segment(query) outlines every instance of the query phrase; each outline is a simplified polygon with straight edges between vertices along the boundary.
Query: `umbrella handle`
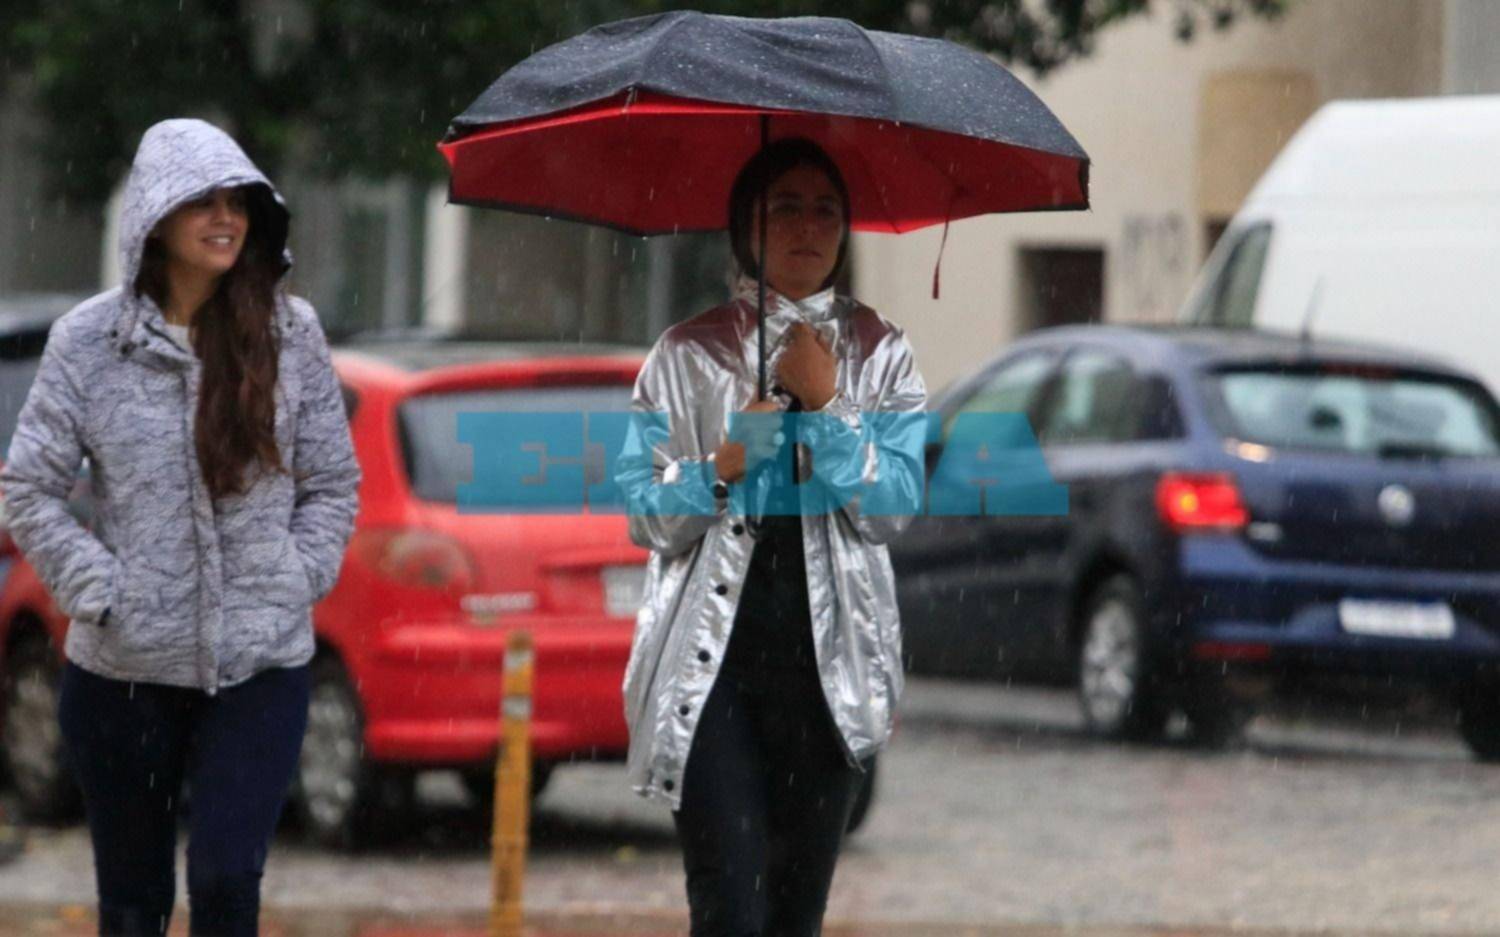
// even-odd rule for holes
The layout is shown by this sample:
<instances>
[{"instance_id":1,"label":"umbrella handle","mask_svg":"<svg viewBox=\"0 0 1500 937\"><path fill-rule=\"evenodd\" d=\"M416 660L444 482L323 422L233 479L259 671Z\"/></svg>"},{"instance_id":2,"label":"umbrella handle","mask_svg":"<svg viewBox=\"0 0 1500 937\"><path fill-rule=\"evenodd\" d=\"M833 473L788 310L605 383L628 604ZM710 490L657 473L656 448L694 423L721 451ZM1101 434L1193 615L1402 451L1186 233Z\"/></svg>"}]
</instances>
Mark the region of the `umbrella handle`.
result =
<instances>
[{"instance_id":1,"label":"umbrella handle","mask_svg":"<svg viewBox=\"0 0 1500 937\"><path fill-rule=\"evenodd\" d=\"M768 184L760 192L758 211L759 217L759 257L757 265L758 281L757 320L758 342L758 400L766 400L768 395L766 334L765 317L766 297L767 237L768 215L767 202ZM761 114L760 119L761 151L764 151L769 141L770 114Z\"/></svg>"},{"instance_id":2,"label":"umbrella handle","mask_svg":"<svg viewBox=\"0 0 1500 937\"><path fill-rule=\"evenodd\" d=\"M768 184L760 192L758 211L759 221L759 257L757 265L757 325L758 363L757 400L766 400L768 395L766 333L765 315L766 297L766 265L768 213L767 204ZM753 504L747 512L747 524L756 540L761 534L764 519ZM769 115L761 114L760 119L761 151L765 149L769 140Z\"/></svg>"}]
</instances>

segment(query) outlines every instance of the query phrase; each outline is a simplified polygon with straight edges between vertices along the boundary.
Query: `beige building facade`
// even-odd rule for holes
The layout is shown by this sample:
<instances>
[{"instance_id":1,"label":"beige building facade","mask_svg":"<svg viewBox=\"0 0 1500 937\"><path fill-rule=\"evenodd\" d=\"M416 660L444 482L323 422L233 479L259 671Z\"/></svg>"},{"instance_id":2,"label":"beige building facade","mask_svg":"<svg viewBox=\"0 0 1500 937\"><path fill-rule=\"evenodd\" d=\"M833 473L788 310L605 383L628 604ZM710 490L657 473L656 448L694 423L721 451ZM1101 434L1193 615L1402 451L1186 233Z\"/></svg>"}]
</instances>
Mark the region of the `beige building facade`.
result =
<instances>
[{"instance_id":1,"label":"beige building facade","mask_svg":"<svg viewBox=\"0 0 1500 937\"><path fill-rule=\"evenodd\" d=\"M953 224L943 253L940 299L932 297L933 267L938 258L942 231L859 236L855 257L856 294L908 329L930 387L936 390L995 354L1013 337L1038 326L1084 321L1170 321L1176 314L1211 243L1283 144L1318 106L1332 99L1411 96L1500 90L1500 3L1493 0L1292 0L1288 14L1274 22L1242 19L1226 32L1204 32L1186 44L1175 38L1170 4L1100 34L1095 54L1040 80L1021 75L1071 129L1092 157L1090 212L976 218Z\"/></svg>"}]
</instances>

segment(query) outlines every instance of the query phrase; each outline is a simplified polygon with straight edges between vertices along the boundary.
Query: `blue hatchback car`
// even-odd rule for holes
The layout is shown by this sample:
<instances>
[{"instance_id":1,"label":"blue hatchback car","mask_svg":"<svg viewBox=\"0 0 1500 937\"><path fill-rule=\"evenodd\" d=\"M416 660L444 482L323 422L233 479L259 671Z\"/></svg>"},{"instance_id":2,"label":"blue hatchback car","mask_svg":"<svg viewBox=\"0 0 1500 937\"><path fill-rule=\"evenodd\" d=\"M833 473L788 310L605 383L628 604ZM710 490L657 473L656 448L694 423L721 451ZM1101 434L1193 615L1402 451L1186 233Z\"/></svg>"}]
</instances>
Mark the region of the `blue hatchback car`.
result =
<instances>
[{"instance_id":1,"label":"blue hatchback car","mask_svg":"<svg viewBox=\"0 0 1500 937\"><path fill-rule=\"evenodd\" d=\"M1245 686L1263 688L1280 677L1361 675L1426 684L1456 694L1465 740L1480 758L1500 758L1500 551L1492 539L1500 529L1500 407L1478 380L1448 366L1385 349L1258 331L1087 326L1035 332L934 400L945 438L964 413L1019 412L1027 415L1054 480L1068 489L1068 511L1042 516L921 516L893 547L909 667L918 672L1016 675L1076 681L1087 725L1102 736L1143 739L1160 734L1174 710L1183 711L1195 735L1212 743L1232 736L1247 715ZM942 439L928 446L929 500L940 494Z\"/></svg>"}]
</instances>

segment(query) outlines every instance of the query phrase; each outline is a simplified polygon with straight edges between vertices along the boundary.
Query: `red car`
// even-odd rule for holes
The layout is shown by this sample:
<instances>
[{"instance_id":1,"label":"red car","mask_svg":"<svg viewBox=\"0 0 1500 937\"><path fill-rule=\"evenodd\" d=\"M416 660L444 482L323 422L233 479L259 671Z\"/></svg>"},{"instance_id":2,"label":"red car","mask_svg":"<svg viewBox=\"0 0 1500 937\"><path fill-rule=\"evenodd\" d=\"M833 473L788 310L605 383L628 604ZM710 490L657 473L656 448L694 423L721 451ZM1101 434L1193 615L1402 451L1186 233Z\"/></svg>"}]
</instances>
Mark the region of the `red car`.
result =
<instances>
[{"instance_id":1,"label":"red car","mask_svg":"<svg viewBox=\"0 0 1500 937\"><path fill-rule=\"evenodd\" d=\"M378 823L383 809L409 799L414 767L458 767L480 798L492 791L504 649L511 630L531 631L536 649L532 742L538 790L554 764L573 759L622 757L628 742L620 691L648 554L630 542L623 513L507 514L460 512L457 488L472 478L473 449L456 440L459 412L618 412L628 410L632 384L644 358L638 353L437 341L352 344L335 352L335 365L346 390L355 447L362 469L361 508L338 584L315 612L320 651L314 663L313 699L293 801L311 832L323 841L357 839Z\"/></svg>"},{"instance_id":2,"label":"red car","mask_svg":"<svg viewBox=\"0 0 1500 937\"><path fill-rule=\"evenodd\" d=\"M360 513L336 588L314 611L318 642L310 720L292 800L311 835L322 841L348 844L363 838L410 798L416 768L458 768L481 799L492 790L504 648L511 630L529 630L536 646L532 740L537 790L555 764L571 760L622 758L628 742L620 691L648 554L630 542L623 513L507 514L460 512L457 487L471 479L474 452L456 439L458 412L597 412L626 410L643 354L616 350L403 339L348 345L335 349L334 362L345 390L355 447L363 472ZM56 652L65 624L24 560L15 559L0 591L0 628L8 627L21 655L7 654L11 704L28 718L6 721L11 760L28 759L31 766L13 773L25 804L54 814L76 803L58 759L55 719ZM598 459L589 482L602 480L603 459Z\"/></svg>"}]
</instances>

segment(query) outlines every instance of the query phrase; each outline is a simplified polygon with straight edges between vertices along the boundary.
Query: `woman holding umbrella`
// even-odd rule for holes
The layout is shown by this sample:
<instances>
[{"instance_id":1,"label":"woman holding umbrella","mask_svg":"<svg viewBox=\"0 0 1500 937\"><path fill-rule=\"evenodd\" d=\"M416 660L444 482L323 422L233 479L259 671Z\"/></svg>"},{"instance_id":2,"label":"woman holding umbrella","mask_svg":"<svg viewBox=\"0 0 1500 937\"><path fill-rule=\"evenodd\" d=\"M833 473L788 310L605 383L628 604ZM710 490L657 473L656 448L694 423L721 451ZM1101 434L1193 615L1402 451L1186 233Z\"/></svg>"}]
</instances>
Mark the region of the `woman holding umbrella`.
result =
<instances>
[{"instance_id":1,"label":"woman holding umbrella","mask_svg":"<svg viewBox=\"0 0 1500 937\"><path fill-rule=\"evenodd\" d=\"M729 200L729 240L743 275L737 299L667 330L651 353L635 386L635 410L666 415L666 424L638 421L619 463L635 541L652 549L646 596L625 681L633 783L640 792L671 804L683 848L693 935L817 935L849 813L869 760L887 741L901 684L899 626L886 542L904 527L910 515L861 513L857 489L875 480L915 507L923 481L919 452L895 434L874 432L876 413L919 413L927 394L902 331L833 287L848 252L850 203L841 172L824 151L805 139L783 139L765 146L738 174ZM746 518L728 487L754 481L761 472L810 513ZM765 275L765 325L776 394L757 401L757 277ZM785 409L804 413L784 431L764 414ZM762 416L732 434L738 411ZM793 463L805 484L791 487Z\"/></svg>"},{"instance_id":2,"label":"woman holding umbrella","mask_svg":"<svg viewBox=\"0 0 1500 937\"><path fill-rule=\"evenodd\" d=\"M630 777L637 791L672 805L683 840L694 934L817 934L859 768L887 741L901 684L900 639L891 569L884 547L921 503L925 389L902 331L833 289L851 229L897 234L988 213L1087 209L1089 157L1027 86L987 57L949 42L862 29L848 20L811 17L763 20L678 11L607 24L539 51L506 72L454 120L440 147L451 168L451 201L563 217L648 235L727 229L742 276L735 300L666 331L636 382L635 420L615 474L627 498L632 537L653 550L625 682ZM776 434L781 409L801 411L794 454Z\"/></svg>"}]
</instances>

